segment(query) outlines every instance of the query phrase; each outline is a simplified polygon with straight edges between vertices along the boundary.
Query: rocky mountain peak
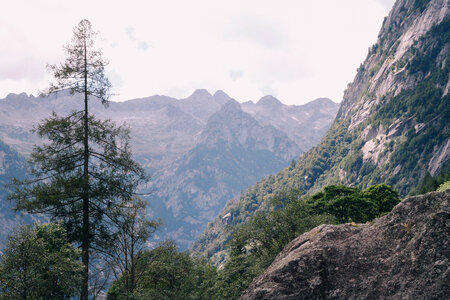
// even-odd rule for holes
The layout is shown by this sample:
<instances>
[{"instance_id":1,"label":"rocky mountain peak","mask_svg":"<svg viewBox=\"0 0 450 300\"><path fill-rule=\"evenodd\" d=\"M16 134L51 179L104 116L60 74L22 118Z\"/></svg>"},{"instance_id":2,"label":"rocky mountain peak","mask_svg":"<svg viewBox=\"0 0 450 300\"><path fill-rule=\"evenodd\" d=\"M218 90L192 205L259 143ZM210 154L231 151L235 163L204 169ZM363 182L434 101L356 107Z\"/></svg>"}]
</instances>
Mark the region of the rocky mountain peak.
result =
<instances>
[{"instance_id":1,"label":"rocky mountain peak","mask_svg":"<svg viewBox=\"0 0 450 300\"><path fill-rule=\"evenodd\" d=\"M267 95L263 97L257 102L257 105L262 106L264 106L274 108L279 107L283 105L279 100L271 95Z\"/></svg>"},{"instance_id":2,"label":"rocky mountain peak","mask_svg":"<svg viewBox=\"0 0 450 300\"><path fill-rule=\"evenodd\" d=\"M213 97L215 101L221 105L225 104L225 103L231 99L231 97L223 91L222 90L218 90L214 93Z\"/></svg>"},{"instance_id":3,"label":"rocky mountain peak","mask_svg":"<svg viewBox=\"0 0 450 300\"><path fill-rule=\"evenodd\" d=\"M229 115L231 116L236 113L242 112L241 105L234 99L230 98L230 100L224 104L218 112L218 113L223 114Z\"/></svg>"},{"instance_id":4,"label":"rocky mountain peak","mask_svg":"<svg viewBox=\"0 0 450 300\"><path fill-rule=\"evenodd\" d=\"M216 144L218 140L223 140L230 144L240 145L246 149L251 149L268 150L276 153L286 161L298 155L301 151L296 143L288 138L286 134L271 125L262 125L251 115L243 111L240 104L235 99L231 99L223 105L219 111L214 114L209 118L202 136L202 140L205 144L210 145Z\"/></svg>"},{"instance_id":5,"label":"rocky mountain peak","mask_svg":"<svg viewBox=\"0 0 450 300\"><path fill-rule=\"evenodd\" d=\"M186 99L199 99L212 98L212 95L205 89L197 89Z\"/></svg>"},{"instance_id":6,"label":"rocky mountain peak","mask_svg":"<svg viewBox=\"0 0 450 300\"><path fill-rule=\"evenodd\" d=\"M27 98L28 96L28 94L24 92L19 94L13 93L9 93L4 99L4 100L9 101L14 101L16 99L23 98Z\"/></svg>"},{"instance_id":7,"label":"rocky mountain peak","mask_svg":"<svg viewBox=\"0 0 450 300\"><path fill-rule=\"evenodd\" d=\"M449 17L448 0L432 0L428 1L398 0L385 20L379 34L377 43L372 46L365 61L361 65L353 82L345 92L340 110L337 117L342 119L351 117L350 130L354 129L370 115L372 108L376 107L384 97L390 94L397 94L403 89L409 89L422 80L421 76L409 76L407 69L408 65L411 61L410 48L433 27Z\"/></svg>"},{"instance_id":8,"label":"rocky mountain peak","mask_svg":"<svg viewBox=\"0 0 450 300\"><path fill-rule=\"evenodd\" d=\"M325 106L331 105L335 105L337 104L330 99L328 98L318 98L306 104L314 105Z\"/></svg>"}]
</instances>

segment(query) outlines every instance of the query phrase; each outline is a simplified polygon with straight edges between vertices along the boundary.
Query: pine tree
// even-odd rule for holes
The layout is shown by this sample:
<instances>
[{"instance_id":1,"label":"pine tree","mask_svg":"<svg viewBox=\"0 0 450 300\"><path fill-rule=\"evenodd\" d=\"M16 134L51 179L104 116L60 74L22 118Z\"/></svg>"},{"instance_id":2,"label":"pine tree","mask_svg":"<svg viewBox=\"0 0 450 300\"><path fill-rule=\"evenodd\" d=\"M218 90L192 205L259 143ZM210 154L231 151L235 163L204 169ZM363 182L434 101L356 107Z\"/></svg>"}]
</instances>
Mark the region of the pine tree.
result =
<instances>
[{"instance_id":1,"label":"pine tree","mask_svg":"<svg viewBox=\"0 0 450 300\"><path fill-rule=\"evenodd\" d=\"M46 213L56 220L61 220L67 229L70 240L80 244L82 252L82 262L84 266L81 294L81 300L87 300L89 292L89 270L90 250L102 244L104 239L109 238L116 219L115 215L111 214L112 208L122 205L133 196L138 185L148 180L141 166L132 159L129 147L129 129L122 127L118 127L109 120L98 120L89 113L89 101L101 101L106 107L110 96L109 92L111 85L105 74L106 61L102 57L102 53L94 48L94 40L97 33L92 30L91 23L87 20L83 20L74 28L72 41L64 47L68 58L61 64L49 67L57 81L51 84L46 95L67 89L74 96L82 95L84 102L84 108L61 118L55 113L37 127L36 132L42 137L48 140L48 144L35 147L29 160L32 178L24 181L14 180L16 189L8 198L16 202L16 209L36 213Z\"/></svg>"}]
</instances>

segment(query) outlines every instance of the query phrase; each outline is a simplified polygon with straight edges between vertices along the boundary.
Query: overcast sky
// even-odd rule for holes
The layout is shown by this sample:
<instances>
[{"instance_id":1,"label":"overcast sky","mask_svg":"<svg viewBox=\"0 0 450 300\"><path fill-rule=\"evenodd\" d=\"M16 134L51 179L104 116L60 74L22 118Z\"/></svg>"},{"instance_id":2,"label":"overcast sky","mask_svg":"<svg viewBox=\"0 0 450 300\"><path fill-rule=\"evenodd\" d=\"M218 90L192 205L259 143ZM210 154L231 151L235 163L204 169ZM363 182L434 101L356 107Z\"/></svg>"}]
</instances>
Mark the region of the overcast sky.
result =
<instances>
[{"instance_id":1,"label":"overcast sky","mask_svg":"<svg viewBox=\"0 0 450 300\"><path fill-rule=\"evenodd\" d=\"M328 97L339 103L348 82L352 81L357 68L367 55L368 47L375 42L384 17L388 14L395 0L271 0L226 0L132 1L82 0L72 1L50 0L0 0L0 99L11 93L25 92L35 94L46 87L51 79L46 70L46 63L58 63L65 57L61 46L71 40L73 27L83 18L89 19L95 29L101 31L97 43L110 63L107 72L117 95L112 99L119 101L159 94L180 98L188 97L195 89L204 88L213 93L220 88L238 101L256 100L269 93L287 104L301 104L319 97Z\"/></svg>"}]
</instances>

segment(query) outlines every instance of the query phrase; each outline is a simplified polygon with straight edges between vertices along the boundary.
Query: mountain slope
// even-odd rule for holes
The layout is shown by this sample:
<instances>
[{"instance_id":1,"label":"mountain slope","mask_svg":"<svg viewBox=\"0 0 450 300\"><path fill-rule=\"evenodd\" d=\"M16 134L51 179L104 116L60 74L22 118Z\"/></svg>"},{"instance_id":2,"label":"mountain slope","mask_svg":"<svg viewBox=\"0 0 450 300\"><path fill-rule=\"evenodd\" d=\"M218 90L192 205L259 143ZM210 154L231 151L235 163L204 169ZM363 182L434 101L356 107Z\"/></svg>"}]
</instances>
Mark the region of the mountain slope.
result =
<instances>
[{"instance_id":1,"label":"mountain slope","mask_svg":"<svg viewBox=\"0 0 450 300\"><path fill-rule=\"evenodd\" d=\"M336 104L330 101L296 106L285 105L278 101L279 112L270 118L270 110L262 109L258 121L255 115L244 113L239 104L222 91L218 91L212 95L205 90L197 90L190 96L181 100L159 95L120 102L111 102L106 110L98 101L92 101L90 110L99 118L110 118L119 124L127 123L131 131L131 146L134 155L152 177L150 191L153 195L144 198L149 201L153 216L166 219L166 226L160 237L165 239L169 234L185 247L195 239L207 223L213 219L223 207L226 201L232 198L264 176L277 171L288 165L291 160L310 147L310 142L298 145L292 140L290 132L300 132L294 136L304 136L304 140L318 140L324 131L315 130L316 127L327 128L337 111ZM25 156L30 153L34 144L39 144L44 142L29 131L32 127L51 114L52 109L61 115L80 108L82 102L79 95L70 96L68 92L61 92L46 98L11 94L0 100L0 138ZM285 111L298 119L294 122L283 122L279 113Z\"/></svg>"},{"instance_id":2,"label":"mountain slope","mask_svg":"<svg viewBox=\"0 0 450 300\"><path fill-rule=\"evenodd\" d=\"M241 104L243 110L251 115L259 122L264 125L272 125L276 128L284 132L295 142L301 147L302 152L306 151L318 144L334 119L340 105L333 102L329 99L325 98L320 98L303 105L284 105L277 99L269 95L263 97L255 104L249 101Z\"/></svg>"},{"instance_id":3,"label":"mountain slope","mask_svg":"<svg viewBox=\"0 0 450 300\"><path fill-rule=\"evenodd\" d=\"M242 111L239 103L234 100L230 100L224 104L220 110L210 117L197 145L163 171L155 174L155 180L152 186L155 195L149 198L152 214L156 216L163 215L165 223L164 234L178 241L183 248L187 247L204 229L207 223L219 213L227 200L236 196L244 189L253 184L264 176L277 171L286 166L291 160L299 155L300 151L299 147L282 132L269 125L265 126L260 125L253 117Z\"/></svg>"},{"instance_id":4,"label":"mountain slope","mask_svg":"<svg viewBox=\"0 0 450 300\"><path fill-rule=\"evenodd\" d=\"M404 196L414 190L427 171L434 175L448 169L448 160L450 156L450 98L448 91L450 85L449 76L449 14L447 1L440 0L424 1L398 0L383 25L377 43L371 48L365 61L361 65L353 82L345 92L337 117L320 144L301 156L298 162L253 186L238 201L230 202L193 247L194 251L215 256L216 261L220 261L224 254L224 244L230 236L221 218L230 213L232 221L226 223L232 227L243 222L259 210L271 209L270 198L282 190L297 189L304 193L315 192L325 185L341 183L365 188L370 185L383 182L392 186Z\"/></svg>"},{"instance_id":5,"label":"mountain slope","mask_svg":"<svg viewBox=\"0 0 450 300\"><path fill-rule=\"evenodd\" d=\"M350 225L322 225L300 236L287 245L262 275L255 279L240 299L395 299L446 299L450 293L449 280L449 254L450 232L447 227L450 216L450 190L440 193L435 192L424 195L408 198L394 208L392 212L370 224Z\"/></svg>"},{"instance_id":6,"label":"mountain slope","mask_svg":"<svg viewBox=\"0 0 450 300\"><path fill-rule=\"evenodd\" d=\"M40 218L28 214L19 212L15 213L12 209L14 205L7 200L7 191L4 185L9 183L13 177L24 179L26 172L26 161L20 154L2 141L0 139L0 225L2 229L0 232L0 250L3 249L5 243L8 235L14 228L25 223L29 223Z\"/></svg>"}]
</instances>

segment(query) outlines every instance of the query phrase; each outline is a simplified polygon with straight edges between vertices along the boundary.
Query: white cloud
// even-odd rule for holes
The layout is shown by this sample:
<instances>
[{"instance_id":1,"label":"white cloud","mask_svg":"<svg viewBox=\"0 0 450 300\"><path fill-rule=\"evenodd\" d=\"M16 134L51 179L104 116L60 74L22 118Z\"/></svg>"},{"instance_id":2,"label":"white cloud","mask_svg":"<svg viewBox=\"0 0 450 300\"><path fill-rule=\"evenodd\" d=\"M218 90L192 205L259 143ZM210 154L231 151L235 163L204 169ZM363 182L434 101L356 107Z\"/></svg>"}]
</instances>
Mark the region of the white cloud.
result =
<instances>
[{"instance_id":1,"label":"white cloud","mask_svg":"<svg viewBox=\"0 0 450 300\"><path fill-rule=\"evenodd\" d=\"M230 78L234 81L235 81L242 77L244 73L243 70L230 70L229 72Z\"/></svg>"},{"instance_id":2,"label":"white cloud","mask_svg":"<svg viewBox=\"0 0 450 300\"><path fill-rule=\"evenodd\" d=\"M143 41L139 41L136 45L136 49L146 51L150 46L147 42Z\"/></svg>"},{"instance_id":3,"label":"white cloud","mask_svg":"<svg viewBox=\"0 0 450 300\"><path fill-rule=\"evenodd\" d=\"M264 18L260 16L252 14L240 14L231 17L226 20L222 26L221 34L223 38L227 40L249 42L267 48L281 48L285 42L285 32L282 27L281 23L275 22L269 18Z\"/></svg>"},{"instance_id":4,"label":"white cloud","mask_svg":"<svg viewBox=\"0 0 450 300\"><path fill-rule=\"evenodd\" d=\"M131 41L135 41L136 39L135 35L136 29L132 26L127 26L125 29L125 31L128 37Z\"/></svg>"}]
</instances>

